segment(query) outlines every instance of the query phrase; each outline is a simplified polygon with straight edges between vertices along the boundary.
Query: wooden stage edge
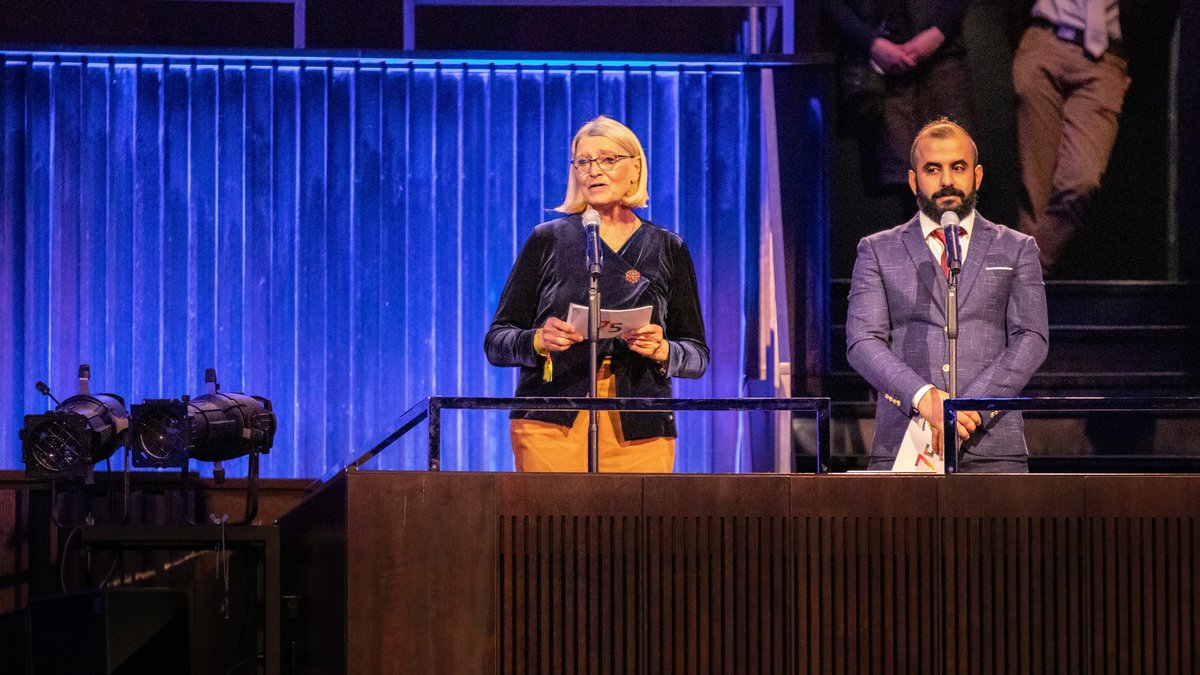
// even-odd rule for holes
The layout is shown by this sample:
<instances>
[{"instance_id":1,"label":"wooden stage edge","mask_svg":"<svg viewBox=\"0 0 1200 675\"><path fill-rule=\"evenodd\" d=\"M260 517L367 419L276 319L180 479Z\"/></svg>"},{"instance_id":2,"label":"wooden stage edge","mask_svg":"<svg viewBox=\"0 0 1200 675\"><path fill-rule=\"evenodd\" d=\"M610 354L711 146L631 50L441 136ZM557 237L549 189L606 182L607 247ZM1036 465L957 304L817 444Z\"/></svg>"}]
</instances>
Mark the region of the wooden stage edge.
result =
<instances>
[{"instance_id":1,"label":"wooden stage edge","mask_svg":"<svg viewBox=\"0 0 1200 675\"><path fill-rule=\"evenodd\" d=\"M299 618L284 635L285 657L304 673L519 673L1200 672L1200 532L1200 476L1136 475L959 475L951 477L875 475L543 475L488 473L358 471L340 475L280 518L285 594L298 596Z\"/></svg>"}]
</instances>

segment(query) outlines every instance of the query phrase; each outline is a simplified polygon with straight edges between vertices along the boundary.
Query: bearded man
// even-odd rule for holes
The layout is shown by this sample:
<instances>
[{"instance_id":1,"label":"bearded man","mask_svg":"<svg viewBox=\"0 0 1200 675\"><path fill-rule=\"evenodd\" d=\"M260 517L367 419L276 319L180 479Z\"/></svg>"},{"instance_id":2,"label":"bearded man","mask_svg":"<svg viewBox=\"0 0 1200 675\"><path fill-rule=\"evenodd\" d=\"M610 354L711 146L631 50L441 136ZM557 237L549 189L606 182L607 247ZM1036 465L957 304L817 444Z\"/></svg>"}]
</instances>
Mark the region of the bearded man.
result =
<instances>
[{"instance_id":1,"label":"bearded man","mask_svg":"<svg viewBox=\"0 0 1200 675\"><path fill-rule=\"evenodd\" d=\"M860 240L850 290L846 329L849 364L879 392L869 469L892 469L900 445L911 425L924 421L933 431L933 448L941 447L943 402L948 396L949 363L946 327L947 272L940 223L943 212L954 211L960 218L961 271L958 283L958 380L960 397L1008 397L1018 395L1044 360L1048 349L1047 306L1037 244L1033 238L989 221L976 212L977 192L983 178L977 147L963 128L943 117L924 126L915 137L910 154L909 185L916 198L918 212L909 222ZM960 472L1026 472L1028 468L1023 422L1019 412L981 415L975 411L959 412L955 432L961 440Z\"/></svg>"}]
</instances>

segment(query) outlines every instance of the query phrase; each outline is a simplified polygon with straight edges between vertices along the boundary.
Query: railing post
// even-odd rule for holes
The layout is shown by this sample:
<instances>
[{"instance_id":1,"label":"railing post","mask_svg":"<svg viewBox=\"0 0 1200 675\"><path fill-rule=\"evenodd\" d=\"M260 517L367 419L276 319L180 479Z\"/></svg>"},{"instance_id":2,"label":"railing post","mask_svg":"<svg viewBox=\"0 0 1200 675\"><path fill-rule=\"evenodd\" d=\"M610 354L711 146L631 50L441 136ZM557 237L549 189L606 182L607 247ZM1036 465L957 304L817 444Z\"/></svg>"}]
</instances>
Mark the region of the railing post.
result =
<instances>
[{"instance_id":1,"label":"railing post","mask_svg":"<svg viewBox=\"0 0 1200 675\"><path fill-rule=\"evenodd\" d=\"M831 453L831 401L826 397L815 413L817 418L817 433L816 466L815 473L819 475L828 472Z\"/></svg>"},{"instance_id":2,"label":"railing post","mask_svg":"<svg viewBox=\"0 0 1200 675\"><path fill-rule=\"evenodd\" d=\"M943 455L945 473L949 475L957 472L958 447L956 414L957 406L955 399L948 399L944 401L943 414L943 440L944 444Z\"/></svg>"},{"instance_id":3,"label":"railing post","mask_svg":"<svg viewBox=\"0 0 1200 675\"><path fill-rule=\"evenodd\" d=\"M428 426L429 445L428 458L428 467L430 471L440 471L440 419L441 397L435 396L429 397Z\"/></svg>"}]
</instances>

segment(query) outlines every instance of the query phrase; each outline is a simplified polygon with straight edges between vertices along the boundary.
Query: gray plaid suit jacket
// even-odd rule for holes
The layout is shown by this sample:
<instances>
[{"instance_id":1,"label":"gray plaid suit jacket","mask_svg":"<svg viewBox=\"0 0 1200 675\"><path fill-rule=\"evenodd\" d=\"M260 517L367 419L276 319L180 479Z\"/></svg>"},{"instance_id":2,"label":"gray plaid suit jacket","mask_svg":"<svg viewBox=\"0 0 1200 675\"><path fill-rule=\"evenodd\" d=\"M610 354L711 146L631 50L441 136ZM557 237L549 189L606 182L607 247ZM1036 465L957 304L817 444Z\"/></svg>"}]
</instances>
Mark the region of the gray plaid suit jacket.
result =
<instances>
[{"instance_id":1,"label":"gray plaid suit jacket","mask_svg":"<svg viewBox=\"0 0 1200 675\"><path fill-rule=\"evenodd\" d=\"M948 391L948 342L944 332L947 283L939 265L923 238L918 216L907 223L864 238L859 242L850 293L846 328L848 359L853 368L878 391L875 434L871 450L871 468L890 468L912 415L912 397L926 383ZM958 396L963 397L1006 397L1018 395L1045 358L1048 346L1047 305L1035 239L976 215L968 251L959 278ZM985 415L983 427L962 444L964 464L975 458L995 460L1023 458L1027 455L1020 413Z\"/></svg>"}]
</instances>

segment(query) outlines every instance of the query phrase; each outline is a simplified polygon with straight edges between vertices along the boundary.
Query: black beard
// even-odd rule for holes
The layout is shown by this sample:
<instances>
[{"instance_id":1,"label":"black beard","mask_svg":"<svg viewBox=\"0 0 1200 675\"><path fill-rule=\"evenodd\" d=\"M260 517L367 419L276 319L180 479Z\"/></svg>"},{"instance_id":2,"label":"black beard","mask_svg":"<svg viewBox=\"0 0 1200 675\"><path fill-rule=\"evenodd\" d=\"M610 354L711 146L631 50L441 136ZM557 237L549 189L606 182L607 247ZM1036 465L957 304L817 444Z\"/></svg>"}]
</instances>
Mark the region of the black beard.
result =
<instances>
[{"instance_id":1,"label":"black beard","mask_svg":"<svg viewBox=\"0 0 1200 675\"><path fill-rule=\"evenodd\" d=\"M966 218L975 208L977 201L977 191L974 187L971 192L965 195L959 190L950 185L941 189L931 197L926 197L919 188L916 192L916 200L920 211L939 224L941 217L944 212L952 211L961 219ZM953 196L960 198L960 205L956 208L941 208L935 203L938 198Z\"/></svg>"}]
</instances>

